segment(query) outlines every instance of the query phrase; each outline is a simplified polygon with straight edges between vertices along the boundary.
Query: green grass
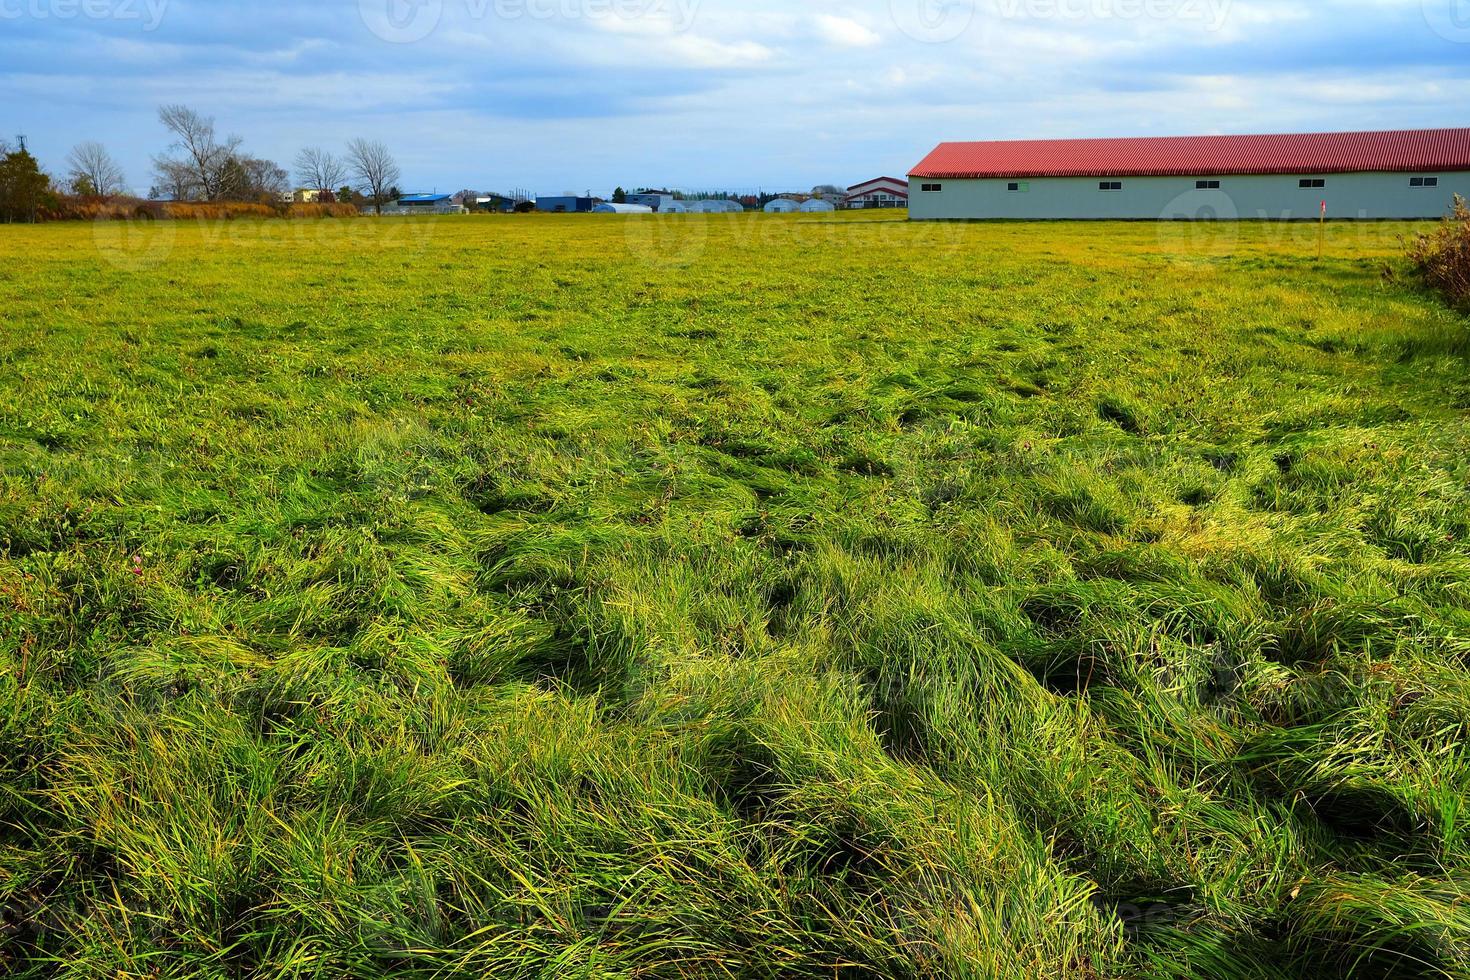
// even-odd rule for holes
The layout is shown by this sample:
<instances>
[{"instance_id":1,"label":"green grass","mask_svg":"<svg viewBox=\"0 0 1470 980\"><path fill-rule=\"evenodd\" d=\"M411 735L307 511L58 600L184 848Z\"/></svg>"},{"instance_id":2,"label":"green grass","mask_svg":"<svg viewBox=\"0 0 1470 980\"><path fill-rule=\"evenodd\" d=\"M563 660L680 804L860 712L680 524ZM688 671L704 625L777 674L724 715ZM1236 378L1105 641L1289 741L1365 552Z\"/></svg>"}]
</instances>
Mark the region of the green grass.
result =
<instances>
[{"instance_id":1,"label":"green grass","mask_svg":"<svg viewBox=\"0 0 1470 980\"><path fill-rule=\"evenodd\" d=\"M1470 375L1468 322L1392 276L1401 225L1331 225L1323 261L1309 226L919 225L874 218L689 217L655 221L590 218L14 227L0 234L0 965L12 977L1461 977L1470 975Z\"/></svg>"}]
</instances>

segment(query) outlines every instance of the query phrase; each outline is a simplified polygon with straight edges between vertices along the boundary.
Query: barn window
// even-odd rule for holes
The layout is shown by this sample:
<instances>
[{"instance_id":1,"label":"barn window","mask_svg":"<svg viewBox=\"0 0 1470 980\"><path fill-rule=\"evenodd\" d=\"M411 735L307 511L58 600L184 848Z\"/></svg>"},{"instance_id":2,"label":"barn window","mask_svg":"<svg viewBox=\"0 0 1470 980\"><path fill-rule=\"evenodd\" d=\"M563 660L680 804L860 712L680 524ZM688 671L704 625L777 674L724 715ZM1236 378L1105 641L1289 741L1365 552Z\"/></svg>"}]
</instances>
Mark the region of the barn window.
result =
<instances>
[{"instance_id":1,"label":"barn window","mask_svg":"<svg viewBox=\"0 0 1470 980\"><path fill-rule=\"evenodd\" d=\"M1009 192L1029 192L1029 182L1009 182L1007 188Z\"/></svg>"},{"instance_id":2,"label":"barn window","mask_svg":"<svg viewBox=\"0 0 1470 980\"><path fill-rule=\"evenodd\" d=\"M1098 184L1101 191L1122 191L1123 185L1122 181L1103 181Z\"/></svg>"},{"instance_id":3,"label":"barn window","mask_svg":"<svg viewBox=\"0 0 1470 980\"><path fill-rule=\"evenodd\" d=\"M942 184L934 183L921 184L921 192L937 192L942 191Z\"/></svg>"},{"instance_id":4,"label":"barn window","mask_svg":"<svg viewBox=\"0 0 1470 980\"><path fill-rule=\"evenodd\" d=\"M1299 180L1299 187L1304 188L1325 188L1325 179L1317 178L1308 178Z\"/></svg>"},{"instance_id":5,"label":"barn window","mask_svg":"<svg viewBox=\"0 0 1470 980\"><path fill-rule=\"evenodd\" d=\"M1438 187L1438 177L1413 177L1410 181L1410 187Z\"/></svg>"},{"instance_id":6,"label":"barn window","mask_svg":"<svg viewBox=\"0 0 1470 980\"><path fill-rule=\"evenodd\" d=\"M1218 180L1196 180L1196 190L1220 189L1222 183Z\"/></svg>"}]
</instances>

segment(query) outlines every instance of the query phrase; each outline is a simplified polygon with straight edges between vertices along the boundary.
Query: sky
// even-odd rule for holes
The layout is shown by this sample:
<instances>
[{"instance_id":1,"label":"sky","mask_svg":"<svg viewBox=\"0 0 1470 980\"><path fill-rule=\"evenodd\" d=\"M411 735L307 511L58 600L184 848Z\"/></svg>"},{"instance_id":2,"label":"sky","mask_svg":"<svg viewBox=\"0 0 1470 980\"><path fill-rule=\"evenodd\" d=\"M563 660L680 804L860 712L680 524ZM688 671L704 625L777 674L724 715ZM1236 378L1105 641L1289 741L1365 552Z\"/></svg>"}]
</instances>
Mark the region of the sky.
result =
<instances>
[{"instance_id":1,"label":"sky","mask_svg":"<svg viewBox=\"0 0 1470 980\"><path fill-rule=\"evenodd\" d=\"M169 148L156 107L181 102L216 120L220 133L241 135L247 151L287 165L303 145L335 150L358 135L385 141L402 167L404 190L451 192L461 189L609 193L614 186L783 191L903 174L941 140L1393 129L1470 125L1470 0L562 0L0 0L0 139L24 133L31 149L53 173L64 173L66 152L81 140L100 140L121 164L133 189L147 192L153 156Z\"/></svg>"}]
</instances>

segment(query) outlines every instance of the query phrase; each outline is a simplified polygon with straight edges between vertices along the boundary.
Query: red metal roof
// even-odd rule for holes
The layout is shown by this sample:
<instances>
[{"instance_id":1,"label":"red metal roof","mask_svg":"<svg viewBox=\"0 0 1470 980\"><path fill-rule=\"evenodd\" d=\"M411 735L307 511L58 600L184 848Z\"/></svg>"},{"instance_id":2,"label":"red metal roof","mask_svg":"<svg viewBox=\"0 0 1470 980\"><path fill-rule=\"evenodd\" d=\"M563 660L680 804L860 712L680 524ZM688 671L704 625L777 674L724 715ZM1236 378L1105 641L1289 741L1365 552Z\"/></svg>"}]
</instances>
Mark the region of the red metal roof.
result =
<instances>
[{"instance_id":1,"label":"red metal roof","mask_svg":"<svg viewBox=\"0 0 1470 980\"><path fill-rule=\"evenodd\" d=\"M1390 172L1470 170L1470 128L1380 132L1019 141L953 142L940 144L909 175L915 178L954 178L1226 175L1237 174L1315 174L1384 171Z\"/></svg>"},{"instance_id":2,"label":"red metal roof","mask_svg":"<svg viewBox=\"0 0 1470 980\"><path fill-rule=\"evenodd\" d=\"M873 185L888 182L907 188L908 182L906 179L883 176L868 180L852 185L846 189L850 192L856 192L863 188Z\"/></svg>"}]
</instances>

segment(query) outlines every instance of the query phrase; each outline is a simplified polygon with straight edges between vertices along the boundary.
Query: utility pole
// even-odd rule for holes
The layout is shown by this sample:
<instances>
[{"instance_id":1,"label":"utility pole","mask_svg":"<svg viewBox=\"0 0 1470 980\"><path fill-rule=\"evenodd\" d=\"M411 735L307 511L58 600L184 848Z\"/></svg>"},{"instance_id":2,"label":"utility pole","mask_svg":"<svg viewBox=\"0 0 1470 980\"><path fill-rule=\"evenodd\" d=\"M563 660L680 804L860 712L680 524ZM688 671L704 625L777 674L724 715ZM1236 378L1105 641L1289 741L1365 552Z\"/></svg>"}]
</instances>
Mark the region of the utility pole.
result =
<instances>
[{"instance_id":1,"label":"utility pole","mask_svg":"<svg viewBox=\"0 0 1470 980\"><path fill-rule=\"evenodd\" d=\"M27 151L27 136L24 134L18 134L17 139L21 153Z\"/></svg>"}]
</instances>

